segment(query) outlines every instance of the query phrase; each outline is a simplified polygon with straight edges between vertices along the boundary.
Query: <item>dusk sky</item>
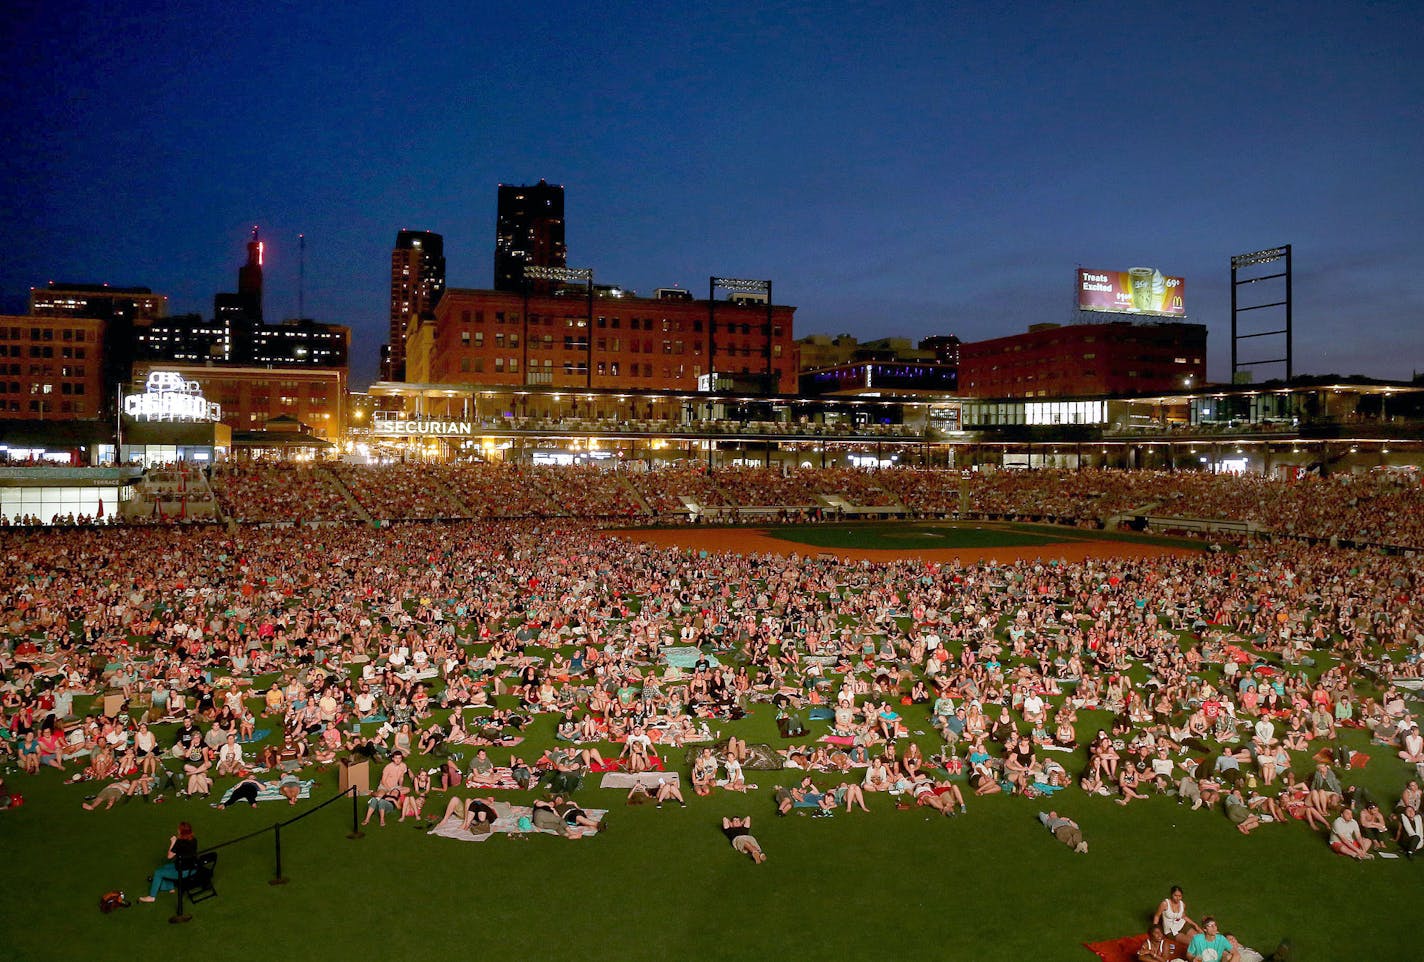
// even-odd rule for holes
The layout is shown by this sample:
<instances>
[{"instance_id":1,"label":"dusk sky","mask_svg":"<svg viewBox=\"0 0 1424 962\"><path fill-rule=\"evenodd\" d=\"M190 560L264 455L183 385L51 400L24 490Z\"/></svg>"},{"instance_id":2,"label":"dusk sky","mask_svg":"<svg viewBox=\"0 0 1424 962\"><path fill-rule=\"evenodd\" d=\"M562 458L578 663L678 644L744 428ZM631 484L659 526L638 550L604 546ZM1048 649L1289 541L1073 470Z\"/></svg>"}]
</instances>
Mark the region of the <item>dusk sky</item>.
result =
<instances>
[{"instance_id":1,"label":"dusk sky","mask_svg":"<svg viewBox=\"0 0 1424 962\"><path fill-rule=\"evenodd\" d=\"M918 337L951 331L968 340L1019 332L1032 322L1072 320L1075 268L1150 266L1185 277L1189 318L1209 325L1211 378L1229 377L1229 256L1282 243L1295 245L1297 371L1405 378L1424 367L1424 36L1419 6L1407 3L1169 4L505 4L73 3L13 2L0 46L7 138L0 160L3 307L22 310L27 290L53 279L145 285L170 295L170 310L211 312L214 292L233 289L249 227L258 224L268 245L266 313L271 320L297 313L297 233L307 235L306 314L352 327L353 384L372 379L386 328L390 249L401 227L444 233L450 287L490 286L497 183L563 183L570 266L593 266L597 280L639 290L681 283L704 297L709 273L773 279L777 302L798 305L795 332Z\"/></svg>"}]
</instances>

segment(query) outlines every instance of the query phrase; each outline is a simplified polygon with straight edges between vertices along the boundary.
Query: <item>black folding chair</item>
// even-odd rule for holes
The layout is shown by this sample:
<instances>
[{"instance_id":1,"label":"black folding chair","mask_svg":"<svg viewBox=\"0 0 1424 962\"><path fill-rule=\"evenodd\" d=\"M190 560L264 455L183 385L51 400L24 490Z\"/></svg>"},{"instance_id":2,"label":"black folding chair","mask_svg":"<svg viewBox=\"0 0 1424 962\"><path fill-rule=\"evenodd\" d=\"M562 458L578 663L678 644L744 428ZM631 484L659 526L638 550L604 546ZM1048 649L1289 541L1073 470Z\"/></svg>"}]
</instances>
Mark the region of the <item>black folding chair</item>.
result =
<instances>
[{"instance_id":1,"label":"black folding chair","mask_svg":"<svg viewBox=\"0 0 1424 962\"><path fill-rule=\"evenodd\" d=\"M218 854L214 852L205 852L192 859L184 859L178 866L181 884L185 898L191 903L196 903L218 895L215 886L214 877Z\"/></svg>"}]
</instances>

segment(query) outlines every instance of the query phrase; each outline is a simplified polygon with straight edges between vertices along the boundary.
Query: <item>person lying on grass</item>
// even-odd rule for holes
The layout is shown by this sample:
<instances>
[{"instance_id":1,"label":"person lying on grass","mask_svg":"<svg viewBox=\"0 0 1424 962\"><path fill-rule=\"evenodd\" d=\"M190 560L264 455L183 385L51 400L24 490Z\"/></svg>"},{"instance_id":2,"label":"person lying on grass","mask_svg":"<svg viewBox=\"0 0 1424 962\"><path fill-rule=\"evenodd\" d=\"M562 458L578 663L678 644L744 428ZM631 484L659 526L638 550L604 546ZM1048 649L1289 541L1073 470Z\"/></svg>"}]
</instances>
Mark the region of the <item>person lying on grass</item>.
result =
<instances>
[{"instance_id":1,"label":"person lying on grass","mask_svg":"<svg viewBox=\"0 0 1424 962\"><path fill-rule=\"evenodd\" d=\"M1224 811L1226 816L1236 827L1241 834L1248 835L1262 824L1259 817L1251 811L1239 788L1233 788L1224 798Z\"/></svg>"},{"instance_id":2,"label":"person lying on grass","mask_svg":"<svg viewBox=\"0 0 1424 962\"><path fill-rule=\"evenodd\" d=\"M758 841L751 833L751 815L740 817L723 817L722 822L722 831L734 850L751 858L754 863L761 864L765 862L767 857Z\"/></svg>"},{"instance_id":3,"label":"person lying on grass","mask_svg":"<svg viewBox=\"0 0 1424 962\"><path fill-rule=\"evenodd\" d=\"M107 810L112 809L119 800L130 796L137 792L140 780L120 779L104 787L94 796L82 803L82 808L87 811L92 811L101 807Z\"/></svg>"},{"instance_id":4,"label":"person lying on grass","mask_svg":"<svg viewBox=\"0 0 1424 962\"><path fill-rule=\"evenodd\" d=\"M957 806L959 814L967 812L963 794L957 785L947 780L937 781L922 775L915 779L908 792L914 797L917 806L931 809L949 817L955 815Z\"/></svg>"},{"instance_id":5,"label":"person lying on grass","mask_svg":"<svg viewBox=\"0 0 1424 962\"><path fill-rule=\"evenodd\" d=\"M1072 819L1066 816L1061 816L1055 811L1038 813L1038 819L1055 838L1078 854L1086 854L1088 850L1088 844L1084 838L1080 826Z\"/></svg>"},{"instance_id":6,"label":"person lying on grass","mask_svg":"<svg viewBox=\"0 0 1424 962\"><path fill-rule=\"evenodd\" d=\"M493 797L472 798L467 801L453 795L448 802L445 810L440 820L442 824L453 816L460 817L460 829L469 833L474 825L492 826L498 816L495 808L496 802ZM481 831L488 831L490 829L481 827Z\"/></svg>"}]
</instances>

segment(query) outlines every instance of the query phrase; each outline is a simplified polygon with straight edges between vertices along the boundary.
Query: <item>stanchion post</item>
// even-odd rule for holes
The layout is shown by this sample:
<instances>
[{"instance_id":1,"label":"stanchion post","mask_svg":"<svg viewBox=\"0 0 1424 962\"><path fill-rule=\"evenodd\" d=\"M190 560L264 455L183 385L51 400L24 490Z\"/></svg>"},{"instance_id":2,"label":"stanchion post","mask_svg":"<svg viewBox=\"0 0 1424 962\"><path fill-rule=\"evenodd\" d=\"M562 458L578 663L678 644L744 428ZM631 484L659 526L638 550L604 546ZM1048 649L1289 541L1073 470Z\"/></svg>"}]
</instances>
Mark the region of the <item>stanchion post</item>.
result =
<instances>
[{"instance_id":1,"label":"stanchion post","mask_svg":"<svg viewBox=\"0 0 1424 962\"><path fill-rule=\"evenodd\" d=\"M281 822L273 825L275 846L275 876L269 881L269 885L277 886L287 884L288 880L282 873L281 825Z\"/></svg>"},{"instance_id":2,"label":"stanchion post","mask_svg":"<svg viewBox=\"0 0 1424 962\"><path fill-rule=\"evenodd\" d=\"M182 868L177 868L178 877L174 883L176 899L174 914L168 920L170 924L180 924L189 922L193 917L189 914L185 914L183 910L183 903L184 889ZM177 860L175 860L175 869L177 866Z\"/></svg>"},{"instance_id":3,"label":"stanchion post","mask_svg":"<svg viewBox=\"0 0 1424 962\"><path fill-rule=\"evenodd\" d=\"M356 786L353 785L348 788L352 798L352 829L346 838L351 839L359 839L364 838L364 832L360 830L359 815L358 794Z\"/></svg>"}]
</instances>

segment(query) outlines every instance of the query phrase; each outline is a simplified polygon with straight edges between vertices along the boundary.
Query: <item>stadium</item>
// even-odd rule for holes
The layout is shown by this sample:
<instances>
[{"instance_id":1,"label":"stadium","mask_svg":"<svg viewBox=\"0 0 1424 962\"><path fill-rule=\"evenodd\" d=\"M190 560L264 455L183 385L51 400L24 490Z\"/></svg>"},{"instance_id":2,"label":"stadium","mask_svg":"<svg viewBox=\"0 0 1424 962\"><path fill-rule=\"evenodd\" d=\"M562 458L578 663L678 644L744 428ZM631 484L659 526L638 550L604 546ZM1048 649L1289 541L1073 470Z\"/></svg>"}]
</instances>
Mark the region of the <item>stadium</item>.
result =
<instances>
[{"instance_id":1,"label":"stadium","mask_svg":"<svg viewBox=\"0 0 1424 962\"><path fill-rule=\"evenodd\" d=\"M1197 471L705 466L685 459L656 468L581 464L256 462L150 468L134 486L134 522L5 529L7 831L16 859L67 866L63 891L8 887L5 914L17 919L72 905L64 940L121 935L139 951L178 951L192 935L154 919L192 919L212 956L245 955L253 919L294 920L332 954L361 951L372 935L458 950L469 945L468 918L486 952L545 951L655 957L696 936L711 904L739 906L735 939L708 948L709 957L760 957L837 926L842 944L873 954L931 912L950 921L934 936L944 952L1073 959L1134 946L1161 900L1161 861L1188 896L1207 889L1234 937L1267 950L1288 938L1306 958L1323 932L1312 899L1350 899L1361 943L1386 956L1414 936L1393 899L1412 871L1404 803L1418 804L1419 572L1424 497L1413 473L1398 469L1286 479ZM155 903L111 919L80 911L98 888L147 892L148 853L180 820L193 826L212 871L179 903L154 874ZM1053 893L1030 932L1000 895L1027 872L1052 872ZM1390 813L1359 860L1339 855L1338 812ZM750 815L763 866L728 848L718 820ZM1051 809L1071 818L1086 853L1058 844L1037 817ZM15 958L45 957L50 933L12 928ZM529 818L571 798L578 822Z\"/></svg>"}]
</instances>

